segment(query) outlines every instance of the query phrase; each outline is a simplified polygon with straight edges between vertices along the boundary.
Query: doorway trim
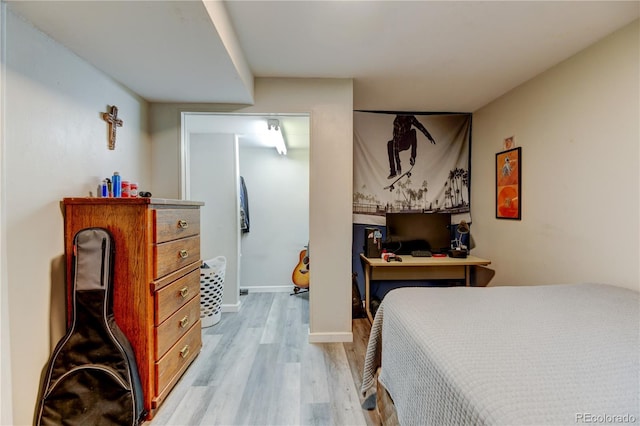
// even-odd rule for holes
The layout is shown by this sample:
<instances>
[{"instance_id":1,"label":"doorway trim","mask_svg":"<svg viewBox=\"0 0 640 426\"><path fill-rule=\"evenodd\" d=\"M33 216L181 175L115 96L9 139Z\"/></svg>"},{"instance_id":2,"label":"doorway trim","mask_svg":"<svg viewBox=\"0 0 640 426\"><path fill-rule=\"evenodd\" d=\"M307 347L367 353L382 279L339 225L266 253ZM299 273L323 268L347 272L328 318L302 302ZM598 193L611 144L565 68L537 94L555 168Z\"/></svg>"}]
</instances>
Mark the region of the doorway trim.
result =
<instances>
[{"instance_id":1,"label":"doorway trim","mask_svg":"<svg viewBox=\"0 0 640 426\"><path fill-rule=\"evenodd\" d=\"M235 168L236 172L235 180L239 182L240 171L238 145L255 147L258 142L248 142L249 139L261 139L262 133L267 133L267 119L276 119L285 120L289 118L289 129L294 128L294 133L298 138L291 134L289 139L290 147L295 152L296 148L302 148L310 150L311 124L311 113L271 113L267 114L253 113L233 113L180 111L181 126L180 131L179 154L180 158L179 171L180 180L179 184L180 198L189 199L194 196L203 198L202 186L196 195L191 194L195 184L192 180L191 162L196 159L190 149L191 140L196 134L229 135L234 135L236 142ZM241 257L240 250L243 242L238 222L237 242L238 260L233 262L228 262L227 268L234 264L233 271L237 273L237 280L229 286L231 291L235 294L235 286L240 290L240 261ZM293 283L287 286L288 282L283 282L283 264L279 264L277 271L278 278L276 284L280 291L286 287L288 292L293 288ZM223 312L239 311L239 294L236 303L227 298L222 306ZM251 286L242 286L252 292L265 291L276 288L264 282L256 282L253 276L255 284L265 284L265 287ZM308 227L309 221L309 208L307 199L306 213L304 213L304 204L298 204L301 209L300 213L306 214L306 237L304 243L301 248L309 243ZM229 255L233 257L233 243L229 234L225 234L225 241L229 242ZM301 143L298 128L303 129L305 141ZM247 248L255 253L255 236L252 242ZM306 191L307 197L309 193L308 182L306 187L299 187L297 191ZM216 117L216 120L207 121L207 117ZM268 148L273 150L273 155L277 157L275 148ZM239 199L238 202L238 212L236 216L239 218ZM301 227L305 222L298 221ZM287 157L282 157L283 161L287 161ZM304 216L296 215L303 220ZM295 118L298 122L290 122ZM291 269L296 265L293 261ZM296 260L299 253L295 252ZM195 117L203 117L201 120ZM297 181L304 185L303 181ZM278 286L281 282L284 286ZM227 121L225 117L231 118ZM302 118L307 120L301 122ZM272 146L264 144L262 146ZM296 198L287 198L293 200Z\"/></svg>"}]
</instances>

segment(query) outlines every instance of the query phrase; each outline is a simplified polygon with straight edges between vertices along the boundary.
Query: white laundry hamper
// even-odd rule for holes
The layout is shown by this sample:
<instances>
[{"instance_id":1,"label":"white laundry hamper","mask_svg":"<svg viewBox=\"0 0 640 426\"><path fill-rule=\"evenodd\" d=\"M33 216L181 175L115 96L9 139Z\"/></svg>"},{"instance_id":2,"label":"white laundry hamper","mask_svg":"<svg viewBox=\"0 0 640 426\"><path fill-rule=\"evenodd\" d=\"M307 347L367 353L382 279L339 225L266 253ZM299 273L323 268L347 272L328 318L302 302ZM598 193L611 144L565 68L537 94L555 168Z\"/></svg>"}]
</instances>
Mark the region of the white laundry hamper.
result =
<instances>
[{"instance_id":1,"label":"white laundry hamper","mask_svg":"<svg viewBox=\"0 0 640 426\"><path fill-rule=\"evenodd\" d=\"M200 292L201 313L200 315L202 327L209 327L218 323L221 318L221 305L223 296L223 292L226 264L226 258L223 256L219 256L212 259L204 261L200 271Z\"/></svg>"}]
</instances>

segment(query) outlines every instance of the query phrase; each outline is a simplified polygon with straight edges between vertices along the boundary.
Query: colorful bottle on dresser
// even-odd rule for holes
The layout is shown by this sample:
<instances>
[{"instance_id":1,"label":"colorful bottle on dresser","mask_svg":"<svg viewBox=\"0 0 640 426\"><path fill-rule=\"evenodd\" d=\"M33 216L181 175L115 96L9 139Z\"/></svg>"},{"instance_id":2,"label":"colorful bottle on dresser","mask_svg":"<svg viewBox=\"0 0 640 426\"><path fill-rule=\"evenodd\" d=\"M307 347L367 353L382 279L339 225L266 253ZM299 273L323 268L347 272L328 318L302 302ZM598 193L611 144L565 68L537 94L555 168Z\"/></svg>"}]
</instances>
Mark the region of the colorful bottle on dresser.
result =
<instances>
[{"instance_id":1,"label":"colorful bottle on dresser","mask_svg":"<svg viewBox=\"0 0 640 426\"><path fill-rule=\"evenodd\" d=\"M113 193L113 197L121 197L121 178L119 174L119 172L115 171L112 177Z\"/></svg>"}]
</instances>

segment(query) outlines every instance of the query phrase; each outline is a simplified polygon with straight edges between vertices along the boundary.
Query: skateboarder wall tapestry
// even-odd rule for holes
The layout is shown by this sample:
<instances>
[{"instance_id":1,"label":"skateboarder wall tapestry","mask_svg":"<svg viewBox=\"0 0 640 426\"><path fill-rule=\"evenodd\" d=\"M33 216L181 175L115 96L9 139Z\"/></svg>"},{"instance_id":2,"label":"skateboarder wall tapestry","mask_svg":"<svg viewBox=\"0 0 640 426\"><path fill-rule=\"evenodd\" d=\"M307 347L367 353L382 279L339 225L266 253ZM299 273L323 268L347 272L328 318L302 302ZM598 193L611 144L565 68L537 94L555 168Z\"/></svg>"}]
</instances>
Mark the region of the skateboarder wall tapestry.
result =
<instances>
[{"instance_id":1,"label":"skateboarder wall tapestry","mask_svg":"<svg viewBox=\"0 0 640 426\"><path fill-rule=\"evenodd\" d=\"M383 224L386 212L448 212L455 215L452 221L469 220L470 183L469 164L471 129L471 114L462 113L370 112L354 111L354 184L353 205L354 223Z\"/></svg>"}]
</instances>

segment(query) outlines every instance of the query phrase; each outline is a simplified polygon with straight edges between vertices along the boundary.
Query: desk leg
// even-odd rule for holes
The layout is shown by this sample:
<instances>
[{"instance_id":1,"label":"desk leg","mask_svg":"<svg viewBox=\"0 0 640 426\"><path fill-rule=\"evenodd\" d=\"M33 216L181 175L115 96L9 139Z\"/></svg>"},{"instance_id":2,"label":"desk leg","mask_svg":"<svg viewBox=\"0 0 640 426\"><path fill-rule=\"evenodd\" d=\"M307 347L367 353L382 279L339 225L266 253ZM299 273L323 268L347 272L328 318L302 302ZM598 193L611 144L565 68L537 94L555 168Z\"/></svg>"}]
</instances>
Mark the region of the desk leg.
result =
<instances>
[{"instance_id":1,"label":"desk leg","mask_svg":"<svg viewBox=\"0 0 640 426\"><path fill-rule=\"evenodd\" d=\"M365 311L370 322L372 323L373 319L372 315L370 311L370 288L371 266L367 264L364 265L365 281Z\"/></svg>"},{"instance_id":2,"label":"desk leg","mask_svg":"<svg viewBox=\"0 0 640 426\"><path fill-rule=\"evenodd\" d=\"M465 283L466 287L470 287L470 278L471 266L469 265L465 265Z\"/></svg>"}]
</instances>

